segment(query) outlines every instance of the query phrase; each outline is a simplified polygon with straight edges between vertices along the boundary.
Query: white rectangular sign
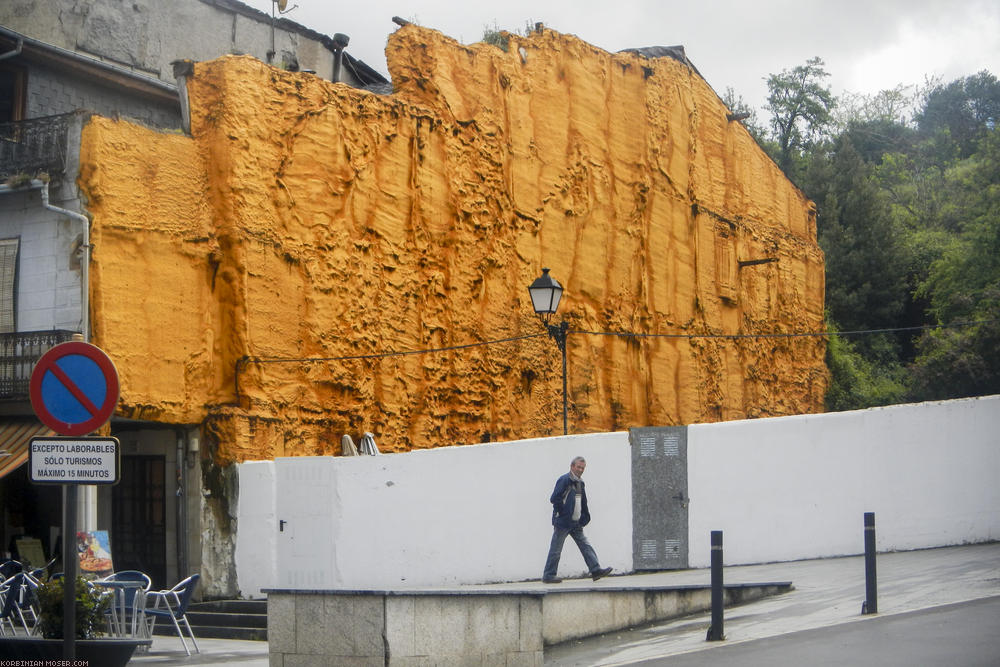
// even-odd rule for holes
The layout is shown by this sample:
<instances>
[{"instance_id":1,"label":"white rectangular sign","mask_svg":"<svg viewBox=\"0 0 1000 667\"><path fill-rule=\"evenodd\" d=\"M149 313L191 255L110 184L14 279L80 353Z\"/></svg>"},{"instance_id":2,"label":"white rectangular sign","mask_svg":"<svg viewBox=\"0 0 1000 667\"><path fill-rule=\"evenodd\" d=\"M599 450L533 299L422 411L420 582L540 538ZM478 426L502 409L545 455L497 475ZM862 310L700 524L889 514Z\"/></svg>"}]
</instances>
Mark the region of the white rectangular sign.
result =
<instances>
[{"instance_id":1,"label":"white rectangular sign","mask_svg":"<svg viewBox=\"0 0 1000 667\"><path fill-rule=\"evenodd\" d=\"M115 438L91 437L36 437L31 440L29 456L30 464L30 480L35 483L114 484L118 482L120 468L119 441Z\"/></svg>"}]
</instances>

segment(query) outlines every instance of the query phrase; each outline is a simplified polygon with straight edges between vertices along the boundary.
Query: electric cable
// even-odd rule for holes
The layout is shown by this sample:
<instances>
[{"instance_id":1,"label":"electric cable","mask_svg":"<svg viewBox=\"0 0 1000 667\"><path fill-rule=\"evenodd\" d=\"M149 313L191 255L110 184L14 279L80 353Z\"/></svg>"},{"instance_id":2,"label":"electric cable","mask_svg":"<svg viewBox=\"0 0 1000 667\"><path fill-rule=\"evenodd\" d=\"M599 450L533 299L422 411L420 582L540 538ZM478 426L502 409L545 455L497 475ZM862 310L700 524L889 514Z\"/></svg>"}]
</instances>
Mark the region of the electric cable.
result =
<instances>
[{"instance_id":1,"label":"electric cable","mask_svg":"<svg viewBox=\"0 0 1000 667\"><path fill-rule=\"evenodd\" d=\"M1000 318L989 320L967 321L944 324L845 331L807 332L787 332L732 334L706 333L655 333L596 331L569 329L566 333L600 336L613 336L627 338L719 339L726 340L848 336L955 328L1000 322ZM252 363L261 364L340 361L373 359L444 352L537 338L549 335L546 331L535 334L530 334L443 347L330 357L268 358L244 356L237 363L245 365Z\"/></svg>"}]
</instances>

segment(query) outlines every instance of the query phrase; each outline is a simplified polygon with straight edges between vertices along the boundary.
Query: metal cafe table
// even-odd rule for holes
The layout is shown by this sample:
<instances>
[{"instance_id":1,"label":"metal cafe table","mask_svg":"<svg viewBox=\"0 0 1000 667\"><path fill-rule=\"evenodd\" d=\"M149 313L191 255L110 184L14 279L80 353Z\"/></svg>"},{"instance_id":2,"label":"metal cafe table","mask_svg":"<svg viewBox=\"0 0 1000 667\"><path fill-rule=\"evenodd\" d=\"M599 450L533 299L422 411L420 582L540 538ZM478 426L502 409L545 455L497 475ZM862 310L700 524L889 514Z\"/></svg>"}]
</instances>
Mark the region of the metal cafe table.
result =
<instances>
[{"instance_id":1,"label":"metal cafe table","mask_svg":"<svg viewBox=\"0 0 1000 667\"><path fill-rule=\"evenodd\" d=\"M102 579L90 582L93 586L111 591L113 595L110 633L114 636L128 638L145 637L146 632L143 616L145 605L145 595L149 585L146 581L139 579Z\"/></svg>"}]
</instances>

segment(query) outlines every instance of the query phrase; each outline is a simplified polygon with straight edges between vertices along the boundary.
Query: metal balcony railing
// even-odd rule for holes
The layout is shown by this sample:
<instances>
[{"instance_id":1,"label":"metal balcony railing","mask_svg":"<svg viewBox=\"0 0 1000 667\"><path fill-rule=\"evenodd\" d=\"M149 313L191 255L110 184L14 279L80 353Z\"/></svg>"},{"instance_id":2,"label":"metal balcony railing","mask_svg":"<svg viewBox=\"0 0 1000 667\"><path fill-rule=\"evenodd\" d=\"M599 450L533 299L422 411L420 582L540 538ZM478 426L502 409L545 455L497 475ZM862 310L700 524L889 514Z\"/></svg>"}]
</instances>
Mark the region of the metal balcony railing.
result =
<instances>
[{"instance_id":1,"label":"metal balcony railing","mask_svg":"<svg viewBox=\"0 0 1000 667\"><path fill-rule=\"evenodd\" d=\"M61 330L30 332L0 333L0 400L28 400L31 374L37 361L50 349L58 344L72 340L76 332Z\"/></svg>"},{"instance_id":2,"label":"metal balcony railing","mask_svg":"<svg viewBox=\"0 0 1000 667\"><path fill-rule=\"evenodd\" d=\"M64 172L66 166L67 140L68 129L75 113L68 113L0 124L0 181L5 181L15 175L34 177L42 171L54 176Z\"/></svg>"}]
</instances>

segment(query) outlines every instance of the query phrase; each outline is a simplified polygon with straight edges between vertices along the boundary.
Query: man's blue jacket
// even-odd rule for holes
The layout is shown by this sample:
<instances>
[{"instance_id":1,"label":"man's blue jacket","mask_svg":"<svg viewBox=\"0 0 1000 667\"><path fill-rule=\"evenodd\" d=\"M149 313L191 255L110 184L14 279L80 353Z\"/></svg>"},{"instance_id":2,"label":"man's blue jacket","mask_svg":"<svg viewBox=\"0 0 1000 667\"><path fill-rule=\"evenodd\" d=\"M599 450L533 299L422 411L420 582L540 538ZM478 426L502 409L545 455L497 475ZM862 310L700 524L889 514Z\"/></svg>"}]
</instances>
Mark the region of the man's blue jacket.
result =
<instances>
[{"instance_id":1,"label":"man's blue jacket","mask_svg":"<svg viewBox=\"0 0 1000 667\"><path fill-rule=\"evenodd\" d=\"M552 525L569 530L575 526L572 518L576 495L570 473L566 473L557 479L554 490L550 498L553 508ZM577 483L582 494L581 511L581 517L576 525L585 526L590 522L590 516L585 488L585 484L582 480Z\"/></svg>"}]
</instances>

